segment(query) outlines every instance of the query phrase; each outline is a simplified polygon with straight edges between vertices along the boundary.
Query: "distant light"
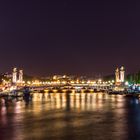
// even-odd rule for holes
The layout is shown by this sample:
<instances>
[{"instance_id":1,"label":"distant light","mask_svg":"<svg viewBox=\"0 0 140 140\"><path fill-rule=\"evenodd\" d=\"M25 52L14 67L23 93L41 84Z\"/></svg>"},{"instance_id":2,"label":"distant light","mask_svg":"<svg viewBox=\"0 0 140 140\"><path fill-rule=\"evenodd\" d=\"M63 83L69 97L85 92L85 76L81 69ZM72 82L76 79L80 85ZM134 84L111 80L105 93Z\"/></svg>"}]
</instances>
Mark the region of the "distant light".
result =
<instances>
[{"instance_id":1,"label":"distant light","mask_svg":"<svg viewBox=\"0 0 140 140\"><path fill-rule=\"evenodd\" d=\"M74 84L74 81L70 81L71 84Z\"/></svg>"},{"instance_id":2,"label":"distant light","mask_svg":"<svg viewBox=\"0 0 140 140\"><path fill-rule=\"evenodd\" d=\"M128 86L129 84L128 80L127 82L126 80L125 85Z\"/></svg>"},{"instance_id":3,"label":"distant light","mask_svg":"<svg viewBox=\"0 0 140 140\"><path fill-rule=\"evenodd\" d=\"M132 89L135 90L136 88L135 84L134 86L133 84Z\"/></svg>"},{"instance_id":4,"label":"distant light","mask_svg":"<svg viewBox=\"0 0 140 140\"><path fill-rule=\"evenodd\" d=\"M98 79L98 84L102 84L102 79Z\"/></svg>"},{"instance_id":5,"label":"distant light","mask_svg":"<svg viewBox=\"0 0 140 140\"><path fill-rule=\"evenodd\" d=\"M86 83L84 82L86 81L82 81L82 84Z\"/></svg>"},{"instance_id":6,"label":"distant light","mask_svg":"<svg viewBox=\"0 0 140 140\"><path fill-rule=\"evenodd\" d=\"M90 84L91 83L90 79L88 82L87 80L87 84Z\"/></svg>"}]
</instances>

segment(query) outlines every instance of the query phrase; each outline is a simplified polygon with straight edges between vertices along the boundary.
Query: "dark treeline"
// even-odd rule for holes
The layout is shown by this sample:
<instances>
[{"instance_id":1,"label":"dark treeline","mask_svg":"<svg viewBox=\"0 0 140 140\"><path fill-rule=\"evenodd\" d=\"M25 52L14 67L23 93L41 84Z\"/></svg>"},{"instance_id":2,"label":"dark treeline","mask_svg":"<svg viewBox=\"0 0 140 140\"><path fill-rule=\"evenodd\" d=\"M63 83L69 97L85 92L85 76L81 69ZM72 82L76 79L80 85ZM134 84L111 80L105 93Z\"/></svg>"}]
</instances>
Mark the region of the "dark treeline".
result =
<instances>
[{"instance_id":1,"label":"dark treeline","mask_svg":"<svg viewBox=\"0 0 140 140\"><path fill-rule=\"evenodd\" d=\"M131 83L133 83L140 84L140 71L136 73L129 74L126 76L126 80Z\"/></svg>"}]
</instances>

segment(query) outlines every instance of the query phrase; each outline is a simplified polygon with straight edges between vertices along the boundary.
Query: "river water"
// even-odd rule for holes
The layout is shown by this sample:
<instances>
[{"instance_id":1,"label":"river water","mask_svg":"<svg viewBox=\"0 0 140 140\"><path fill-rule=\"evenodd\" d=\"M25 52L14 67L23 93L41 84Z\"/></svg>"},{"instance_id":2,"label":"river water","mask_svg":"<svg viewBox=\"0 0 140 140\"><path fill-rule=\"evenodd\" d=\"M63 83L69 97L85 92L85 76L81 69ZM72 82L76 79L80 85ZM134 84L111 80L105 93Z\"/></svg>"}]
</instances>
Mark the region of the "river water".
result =
<instances>
[{"instance_id":1,"label":"river water","mask_svg":"<svg viewBox=\"0 0 140 140\"><path fill-rule=\"evenodd\" d=\"M101 93L91 93L87 94L81 93L73 94L55 93L51 94L45 93L46 94L39 93L35 93L33 99L28 103L21 99L17 99L11 100L5 105L5 101L2 97L0 100L1 101L0 108L0 140L140 140L140 100L124 97L121 95L109 95Z\"/></svg>"}]
</instances>

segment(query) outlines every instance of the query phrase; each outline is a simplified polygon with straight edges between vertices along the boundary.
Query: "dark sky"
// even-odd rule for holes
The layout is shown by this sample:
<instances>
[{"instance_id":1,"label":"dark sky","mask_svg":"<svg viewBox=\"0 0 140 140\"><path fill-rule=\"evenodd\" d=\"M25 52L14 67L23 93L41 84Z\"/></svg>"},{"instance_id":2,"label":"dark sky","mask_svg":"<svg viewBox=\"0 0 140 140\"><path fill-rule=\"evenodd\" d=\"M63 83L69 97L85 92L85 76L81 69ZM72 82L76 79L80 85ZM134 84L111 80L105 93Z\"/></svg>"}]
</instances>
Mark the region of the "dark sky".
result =
<instances>
[{"instance_id":1,"label":"dark sky","mask_svg":"<svg viewBox=\"0 0 140 140\"><path fill-rule=\"evenodd\" d=\"M6 1L0 1L0 72L8 71L15 66L22 68L28 73L34 75L66 74L90 75L97 74L106 74L113 73L114 69L118 66L124 65L129 73L140 69L140 2L136 1L110 0L53 0L46 1L36 0L18 0L16 1L12 0Z\"/></svg>"}]
</instances>

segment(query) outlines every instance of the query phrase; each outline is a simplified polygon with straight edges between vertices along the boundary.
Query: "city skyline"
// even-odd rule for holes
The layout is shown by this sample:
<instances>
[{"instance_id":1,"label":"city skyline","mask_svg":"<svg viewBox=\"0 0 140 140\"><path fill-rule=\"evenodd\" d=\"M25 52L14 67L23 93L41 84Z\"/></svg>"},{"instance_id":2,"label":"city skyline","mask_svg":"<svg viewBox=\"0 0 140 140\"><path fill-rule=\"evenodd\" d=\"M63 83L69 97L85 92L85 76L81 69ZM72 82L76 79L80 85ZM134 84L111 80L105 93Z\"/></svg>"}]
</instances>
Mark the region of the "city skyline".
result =
<instances>
[{"instance_id":1,"label":"city skyline","mask_svg":"<svg viewBox=\"0 0 140 140\"><path fill-rule=\"evenodd\" d=\"M5 0L0 2L0 132L0 139L5 140L91 140L140 140L140 62L139 64L140 56L140 1L120 0L118 1L108 0L19 0Z\"/></svg>"},{"instance_id":2,"label":"city skyline","mask_svg":"<svg viewBox=\"0 0 140 140\"><path fill-rule=\"evenodd\" d=\"M126 75L130 75L139 73L140 72L139 68L137 71L133 72L129 72L129 70L127 70L127 68L121 65L120 66L114 67L113 71L107 74L108 73L104 74L103 75L103 71L102 73L98 73L94 74L94 73L89 74L85 73L87 74L82 74L76 73L78 74L67 73L69 72L61 73L63 72L59 73L54 73L43 75L34 75L30 73L29 73L24 69L20 67L13 67L6 71L0 72L1 75L8 74L8 75L13 73L11 72L15 69L17 70L18 68L19 72L24 71L26 76L37 77L35 78L39 77L37 78L42 77L42 78L45 77L49 77L57 75L60 76L58 75L65 76L74 76L79 77L83 76L81 77L96 78L102 78L109 77L113 77L113 75L115 76L116 71L119 71L119 69L124 68L124 69L126 73ZM115 74L114 72L115 70Z\"/></svg>"},{"instance_id":3,"label":"city skyline","mask_svg":"<svg viewBox=\"0 0 140 140\"><path fill-rule=\"evenodd\" d=\"M90 1L80 0L82 1L66 0L42 1L40 2L35 0L30 2L24 1L7 2L3 1L0 6L1 17L0 26L1 24L0 37L1 58L0 61L0 72L8 71L12 67L21 67L28 73L32 75L42 76L43 75L61 74L82 75L106 75L111 74L115 67L122 65L126 67L128 73L135 72L140 69L140 64L135 62L140 59L139 50L140 52L139 29L139 17L140 11L138 7L139 3L124 1L97 1Z\"/></svg>"},{"instance_id":4,"label":"city skyline","mask_svg":"<svg viewBox=\"0 0 140 140\"><path fill-rule=\"evenodd\" d=\"M13 71L17 72L15 73L19 72L20 74L21 70L23 72L24 71L26 76L39 77L37 78L41 77L45 77L56 76L54 75L59 76L59 75L64 76L75 76L78 77L76 76L80 77L80 76L84 77L99 78L107 76L111 76L116 74L114 74L115 68L114 69L111 73L104 75L100 74L102 73L96 74L92 74L94 73L87 75L89 74L82 75L78 74L64 73L55 73L43 75L34 75L27 72L23 69L20 68L22 67L13 67L8 70L0 73L2 75L6 75L4 74L8 75L12 75ZM116 68L119 69L119 67ZM122 65L121 67L123 67ZM137 72L139 72L138 70ZM127 74L129 74L128 72Z\"/></svg>"}]
</instances>

